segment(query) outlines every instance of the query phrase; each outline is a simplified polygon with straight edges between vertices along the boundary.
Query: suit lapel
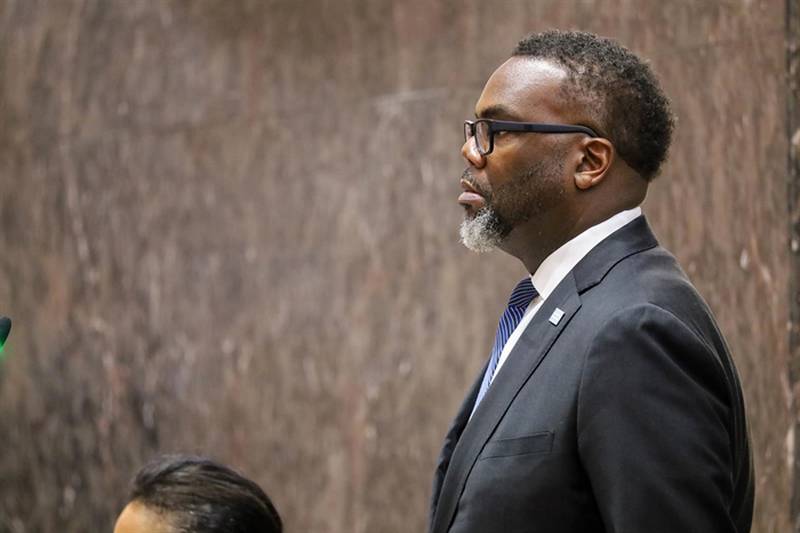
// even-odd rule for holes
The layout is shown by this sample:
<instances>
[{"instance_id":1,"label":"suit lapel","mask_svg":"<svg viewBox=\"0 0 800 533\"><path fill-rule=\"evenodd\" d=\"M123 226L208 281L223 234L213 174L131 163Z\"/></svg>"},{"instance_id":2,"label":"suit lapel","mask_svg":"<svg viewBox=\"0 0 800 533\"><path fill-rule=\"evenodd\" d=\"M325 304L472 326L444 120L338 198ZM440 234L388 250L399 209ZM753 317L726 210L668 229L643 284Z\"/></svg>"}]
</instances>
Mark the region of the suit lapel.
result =
<instances>
[{"instance_id":1,"label":"suit lapel","mask_svg":"<svg viewBox=\"0 0 800 533\"><path fill-rule=\"evenodd\" d=\"M537 312L534 318L518 341L474 414L464 428L453 452L442 483L437 506L434 513L431 532L437 533L446 531L454 515L457 504L467 478L480 452L516 395L541 362L558 336L569 323L571 318L581 305L572 274L568 274ZM556 325L548 320L557 307L564 313Z\"/></svg>"}]
</instances>

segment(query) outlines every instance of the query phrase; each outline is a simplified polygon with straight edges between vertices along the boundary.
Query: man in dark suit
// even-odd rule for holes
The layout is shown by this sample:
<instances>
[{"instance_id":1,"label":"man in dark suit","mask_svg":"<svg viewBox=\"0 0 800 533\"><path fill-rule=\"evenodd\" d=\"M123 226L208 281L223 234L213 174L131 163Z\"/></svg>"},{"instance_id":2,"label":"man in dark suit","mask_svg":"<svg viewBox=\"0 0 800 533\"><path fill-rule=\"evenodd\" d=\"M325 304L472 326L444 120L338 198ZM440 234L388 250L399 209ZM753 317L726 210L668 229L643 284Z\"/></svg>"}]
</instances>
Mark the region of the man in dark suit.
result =
<instances>
[{"instance_id":1,"label":"man in dark suit","mask_svg":"<svg viewBox=\"0 0 800 533\"><path fill-rule=\"evenodd\" d=\"M752 463L740 382L730 355L710 311L669 252L659 246L639 208L666 155L674 124L669 104L652 72L639 58L615 42L586 33L553 31L529 36L520 42L512 57L491 75L476 105L476 120L466 122L462 153L468 164L461 181L465 218L461 230L462 242L478 252L497 247L521 260L531 275L517 285L501 318L489 360L467 396L446 437L434 480L430 533L590 533L742 533L750 530L754 497Z\"/></svg>"}]
</instances>

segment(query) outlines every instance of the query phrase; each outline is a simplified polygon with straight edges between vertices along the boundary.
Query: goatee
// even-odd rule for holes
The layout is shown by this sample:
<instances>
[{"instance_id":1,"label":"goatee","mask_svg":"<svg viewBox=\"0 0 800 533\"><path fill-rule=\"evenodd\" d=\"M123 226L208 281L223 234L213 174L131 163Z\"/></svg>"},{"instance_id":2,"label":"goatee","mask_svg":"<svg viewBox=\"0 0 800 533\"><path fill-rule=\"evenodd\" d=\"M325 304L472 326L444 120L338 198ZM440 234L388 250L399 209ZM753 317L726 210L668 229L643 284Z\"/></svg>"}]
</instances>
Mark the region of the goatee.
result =
<instances>
[{"instance_id":1,"label":"goatee","mask_svg":"<svg viewBox=\"0 0 800 533\"><path fill-rule=\"evenodd\" d=\"M487 205L480 209L474 217L468 217L463 220L460 227L460 232L461 242L469 249L478 253L483 253L491 251L500 245L507 233L503 224L496 212L493 208Z\"/></svg>"},{"instance_id":2,"label":"goatee","mask_svg":"<svg viewBox=\"0 0 800 533\"><path fill-rule=\"evenodd\" d=\"M460 231L461 242L470 250L480 253L488 252L500 246L515 227L525 223L532 218L560 203L566 191L560 177L563 173L562 154L557 153L549 158L532 164L526 171L514 177L495 190L488 190L478 184L467 168L461 178L485 198L485 203L474 216L467 215L461 224Z\"/></svg>"}]
</instances>

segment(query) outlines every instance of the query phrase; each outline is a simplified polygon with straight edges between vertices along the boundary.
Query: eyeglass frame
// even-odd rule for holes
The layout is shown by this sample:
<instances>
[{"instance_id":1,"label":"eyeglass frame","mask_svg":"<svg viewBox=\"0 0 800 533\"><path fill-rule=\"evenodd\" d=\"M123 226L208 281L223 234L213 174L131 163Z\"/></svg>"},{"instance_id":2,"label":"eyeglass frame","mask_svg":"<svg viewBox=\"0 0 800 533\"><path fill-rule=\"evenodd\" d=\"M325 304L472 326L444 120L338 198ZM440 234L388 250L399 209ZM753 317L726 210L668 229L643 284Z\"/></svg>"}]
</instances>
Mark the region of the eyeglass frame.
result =
<instances>
[{"instance_id":1,"label":"eyeglass frame","mask_svg":"<svg viewBox=\"0 0 800 533\"><path fill-rule=\"evenodd\" d=\"M483 156L489 155L493 151L494 143L494 136L496 132L519 132L542 133L556 134L571 133L583 133L593 137L600 137L595 131L587 126L579 125L553 124L509 121L490 119L478 119L474 120L464 120L464 127L465 143L471 138L475 138L475 145L479 153ZM477 124L482 122L488 124L489 132L489 147L487 151L483 151L476 137L476 132Z\"/></svg>"}]
</instances>

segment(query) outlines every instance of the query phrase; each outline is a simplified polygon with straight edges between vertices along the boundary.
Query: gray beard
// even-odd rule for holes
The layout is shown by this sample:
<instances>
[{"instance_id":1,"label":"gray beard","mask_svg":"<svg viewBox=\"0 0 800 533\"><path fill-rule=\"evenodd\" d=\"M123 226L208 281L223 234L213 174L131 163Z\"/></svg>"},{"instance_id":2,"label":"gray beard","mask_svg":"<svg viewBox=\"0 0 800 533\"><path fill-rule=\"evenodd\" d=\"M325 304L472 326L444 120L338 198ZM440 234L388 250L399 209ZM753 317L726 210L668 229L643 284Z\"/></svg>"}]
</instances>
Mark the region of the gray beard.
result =
<instances>
[{"instance_id":1,"label":"gray beard","mask_svg":"<svg viewBox=\"0 0 800 533\"><path fill-rule=\"evenodd\" d=\"M469 249L478 253L484 253L499 247L515 227L529 220L534 216L543 212L562 201L565 190L558 177L563 171L563 156L555 155L548 159L535 162L524 172L509 181L495 191L484 194L486 204L473 217L464 219L460 227L461 242ZM471 183L475 182L468 170L462 177Z\"/></svg>"},{"instance_id":2,"label":"gray beard","mask_svg":"<svg viewBox=\"0 0 800 533\"><path fill-rule=\"evenodd\" d=\"M501 244L508 232L504 230L503 224L494 210L490 206L485 206L479 210L478 214L471 218L465 218L462 222L460 228L460 235L462 244L469 249L478 253L483 253L491 251L496 248Z\"/></svg>"}]
</instances>

